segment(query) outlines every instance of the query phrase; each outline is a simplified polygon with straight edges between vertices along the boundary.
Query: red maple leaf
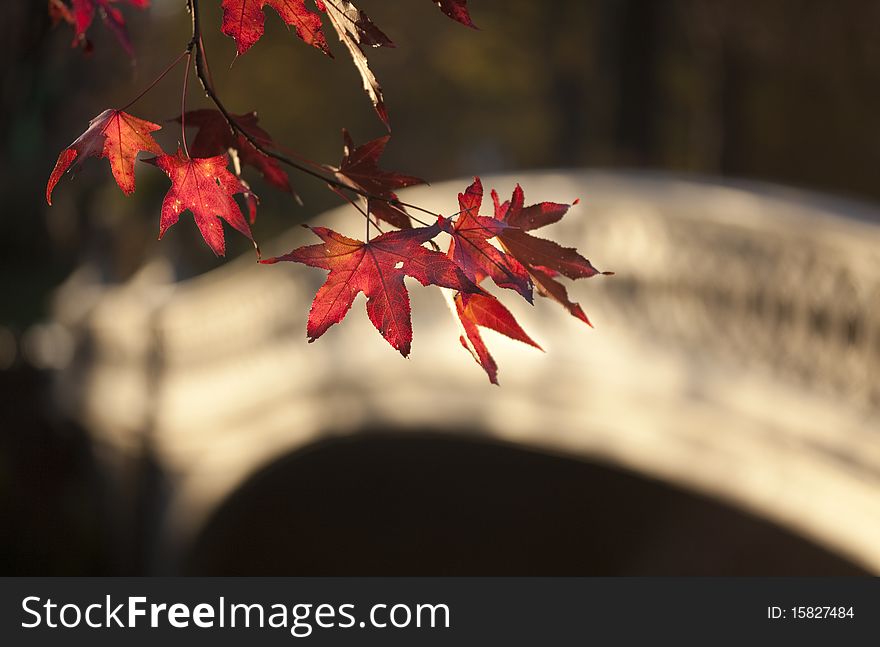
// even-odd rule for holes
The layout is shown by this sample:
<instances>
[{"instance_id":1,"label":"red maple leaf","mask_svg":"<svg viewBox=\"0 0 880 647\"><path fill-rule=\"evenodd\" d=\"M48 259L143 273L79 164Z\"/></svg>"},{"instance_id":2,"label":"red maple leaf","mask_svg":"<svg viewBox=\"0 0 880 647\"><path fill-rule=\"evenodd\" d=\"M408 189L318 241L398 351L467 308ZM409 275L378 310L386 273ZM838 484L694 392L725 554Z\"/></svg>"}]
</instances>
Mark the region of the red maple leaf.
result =
<instances>
[{"instance_id":1,"label":"red maple leaf","mask_svg":"<svg viewBox=\"0 0 880 647\"><path fill-rule=\"evenodd\" d=\"M432 2L440 7L441 11L451 18L471 28L476 28L469 15L467 7L467 0L432 0Z\"/></svg>"},{"instance_id":2,"label":"red maple leaf","mask_svg":"<svg viewBox=\"0 0 880 647\"><path fill-rule=\"evenodd\" d=\"M225 255L225 239L220 218L254 242L250 228L233 196L237 193L250 194L250 189L227 169L228 159L226 155L204 158L190 158L179 148L175 156L165 154L145 161L155 164L167 174L172 184L163 201L161 213L159 239L163 237L167 229L178 222L180 214L185 210L190 210L205 241L218 257Z\"/></svg>"},{"instance_id":3,"label":"red maple leaf","mask_svg":"<svg viewBox=\"0 0 880 647\"><path fill-rule=\"evenodd\" d=\"M572 315L588 324L592 325L579 304L570 300L564 285L555 279L560 274L572 279L591 277L600 273L591 263L574 249L563 247L553 241L530 235L525 232L559 221L572 205L544 202L525 207L523 190L517 185L510 201L500 203L496 192L492 192L496 217L511 226L500 232L498 237L502 247L524 265L541 295L552 299L563 305Z\"/></svg>"},{"instance_id":4,"label":"red maple leaf","mask_svg":"<svg viewBox=\"0 0 880 647\"><path fill-rule=\"evenodd\" d=\"M382 88L370 68L363 48L367 46L374 47L394 47L393 43L370 19L366 14L358 9L349 0L315 0L318 8L326 13L340 40L348 50L361 76L364 88L381 120L390 131L390 124L388 114L384 104Z\"/></svg>"},{"instance_id":5,"label":"red maple leaf","mask_svg":"<svg viewBox=\"0 0 880 647\"><path fill-rule=\"evenodd\" d=\"M298 37L306 43L330 55L325 37L321 29L322 23L320 16L306 8L304 0L222 0L223 15L221 31L235 40L238 54L243 54L261 38L264 32L264 5L270 5L288 26L293 27Z\"/></svg>"},{"instance_id":6,"label":"red maple leaf","mask_svg":"<svg viewBox=\"0 0 880 647\"><path fill-rule=\"evenodd\" d=\"M324 227L308 227L325 242L298 248L285 255L260 261L267 264L283 261L299 262L329 271L326 282L319 289L311 306L307 327L308 341L313 342L333 325L342 321L359 292L363 292L367 298L366 307L369 319L387 341L405 357L410 353L412 337L409 297L404 282L404 276L411 276L424 285L432 284L468 293L481 291L443 254L426 249L423 244L437 235L440 231L436 226L389 232L365 242L347 237Z\"/></svg>"},{"instance_id":7,"label":"red maple leaf","mask_svg":"<svg viewBox=\"0 0 880 647\"><path fill-rule=\"evenodd\" d=\"M213 109L199 109L185 113L185 125L200 128L189 147L192 155L196 157L213 157L234 149L240 162L259 170L268 183L283 191L293 194L288 175L277 160L264 154L255 148L242 134L233 132L222 113ZM257 125L258 120L255 111L241 115L233 115L236 124L248 133L261 146L271 150L277 146L269 134Z\"/></svg>"},{"instance_id":8,"label":"red maple leaf","mask_svg":"<svg viewBox=\"0 0 880 647\"><path fill-rule=\"evenodd\" d=\"M486 372L491 383L497 384L497 364L483 341L478 327L489 328L514 339L541 349L523 330L508 309L493 296L486 294L469 294L457 293L454 297L456 312L464 333L459 338L462 346L471 353L475 360Z\"/></svg>"},{"instance_id":9,"label":"red maple leaf","mask_svg":"<svg viewBox=\"0 0 880 647\"><path fill-rule=\"evenodd\" d=\"M341 181L374 196L386 200L368 198L368 211L378 218L387 222L401 229L411 228L411 221L403 206L388 201L398 201L394 190L425 183L423 179L395 172L382 170L378 166L378 161L390 139L388 135L375 139L356 147L347 130L343 130L344 146L343 158L339 168L334 170L336 177Z\"/></svg>"},{"instance_id":10,"label":"red maple leaf","mask_svg":"<svg viewBox=\"0 0 880 647\"><path fill-rule=\"evenodd\" d=\"M120 110L108 109L91 120L88 129L69 146L60 153L47 183L46 194L47 201L51 206L51 195L54 188L64 173L87 157L93 156L107 158L118 186L127 194L131 194L135 188L134 164L139 151L146 151L162 155L162 149L150 133L160 129L159 125L140 119Z\"/></svg>"},{"instance_id":11,"label":"red maple leaf","mask_svg":"<svg viewBox=\"0 0 880 647\"><path fill-rule=\"evenodd\" d=\"M49 14L54 23L63 20L73 26L75 34L72 46L83 46L86 51L91 51L91 45L87 38L86 34L94 19L96 13L99 13L106 26L114 32L121 45L130 56L134 53L127 31L123 14L115 5L124 2L136 8L144 9L149 6L149 0L71 0L70 8L61 0L49 0Z\"/></svg>"},{"instance_id":12,"label":"red maple leaf","mask_svg":"<svg viewBox=\"0 0 880 647\"><path fill-rule=\"evenodd\" d=\"M478 284L488 275L499 287L515 290L532 303L532 288L528 273L521 263L491 244L488 240L501 235L509 226L500 220L479 215L483 194L483 188L479 178L475 178L474 183L458 196L460 211L456 220L438 217L438 226L452 237L447 255L458 264L471 281Z\"/></svg>"}]
</instances>

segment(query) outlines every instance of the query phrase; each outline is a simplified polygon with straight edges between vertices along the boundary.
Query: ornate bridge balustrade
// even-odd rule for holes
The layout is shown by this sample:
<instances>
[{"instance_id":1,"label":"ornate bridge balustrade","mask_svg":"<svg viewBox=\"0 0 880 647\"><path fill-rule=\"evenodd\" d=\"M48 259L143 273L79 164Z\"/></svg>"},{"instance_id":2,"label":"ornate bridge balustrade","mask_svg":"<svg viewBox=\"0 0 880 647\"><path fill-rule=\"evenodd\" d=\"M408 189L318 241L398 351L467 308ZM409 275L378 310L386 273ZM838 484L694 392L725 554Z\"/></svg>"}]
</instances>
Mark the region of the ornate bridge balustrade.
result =
<instances>
[{"instance_id":1,"label":"ornate bridge balustrade","mask_svg":"<svg viewBox=\"0 0 880 647\"><path fill-rule=\"evenodd\" d=\"M168 267L157 260L124 286L99 286L84 269L59 291L55 313L77 340L77 359L58 376L58 398L112 456L135 456L147 446L168 476L167 504L158 519L158 564L173 564L212 513L248 477L277 458L321 439L371 429L433 429L451 434L471 434L568 455L600 460L726 500L827 546L880 574L880 213L868 207L764 185L734 185L670 176L561 171L518 175L529 201L583 199L557 227L554 238L579 247L596 265L617 275L576 282L570 290L597 326L592 331L550 302L510 306L548 352L544 354L488 332L486 336L500 366L501 388L492 387L458 344L456 328L438 291L412 287L415 335L412 358L403 360L372 330L358 301L346 321L309 346L304 339L305 317L323 273L296 266L258 266L245 257L191 281L173 283ZM409 191L405 199L448 214L464 180ZM345 209L322 215L321 223L358 236L362 225ZM265 254L282 253L310 237L299 229L263 245ZM509 193L515 178L494 176L483 183Z\"/></svg>"}]
</instances>

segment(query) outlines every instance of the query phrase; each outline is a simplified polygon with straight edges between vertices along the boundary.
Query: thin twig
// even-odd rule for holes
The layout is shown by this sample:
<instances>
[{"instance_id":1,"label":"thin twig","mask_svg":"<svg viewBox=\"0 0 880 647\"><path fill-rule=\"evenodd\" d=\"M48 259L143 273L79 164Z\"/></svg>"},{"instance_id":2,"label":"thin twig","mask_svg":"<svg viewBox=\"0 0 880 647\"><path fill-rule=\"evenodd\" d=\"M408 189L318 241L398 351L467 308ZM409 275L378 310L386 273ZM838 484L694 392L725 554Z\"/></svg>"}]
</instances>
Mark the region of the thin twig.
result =
<instances>
[{"instance_id":1,"label":"thin twig","mask_svg":"<svg viewBox=\"0 0 880 647\"><path fill-rule=\"evenodd\" d=\"M188 77L192 59L192 52L187 50L187 61L184 75L181 102L181 131L183 148L187 158L190 158L186 137L185 123L186 105L186 98L188 86Z\"/></svg>"},{"instance_id":2,"label":"thin twig","mask_svg":"<svg viewBox=\"0 0 880 647\"><path fill-rule=\"evenodd\" d=\"M134 104L150 91L156 85L179 63L182 58L188 54L188 50L184 50L181 54L168 65L146 88L119 110L124 111Z\"/></svg>"},{"instance_id":3,"label":"thin twig","mask_svg":"<svg viewBox=\"0 0 880 647\"><path fill-rule=\"evenodd\" d=\"M382 201L392 205L410 208L427 214L436 218L440 215L424 208L398 200L372 194L360 188L351 186L333 177L328 176L286 156L266 148L250 133L239 125L232 114L227 110L214 89L207 71L207 62L201 44L201 26L199 8L199 0L187 0L188 6L192 20L192 37L187 49L194 52L196 74L206 94L225 118L231 129L241 135L260 153L276 160L339 189L352 192L369 199Z\"/></svg>"}]
</instances>

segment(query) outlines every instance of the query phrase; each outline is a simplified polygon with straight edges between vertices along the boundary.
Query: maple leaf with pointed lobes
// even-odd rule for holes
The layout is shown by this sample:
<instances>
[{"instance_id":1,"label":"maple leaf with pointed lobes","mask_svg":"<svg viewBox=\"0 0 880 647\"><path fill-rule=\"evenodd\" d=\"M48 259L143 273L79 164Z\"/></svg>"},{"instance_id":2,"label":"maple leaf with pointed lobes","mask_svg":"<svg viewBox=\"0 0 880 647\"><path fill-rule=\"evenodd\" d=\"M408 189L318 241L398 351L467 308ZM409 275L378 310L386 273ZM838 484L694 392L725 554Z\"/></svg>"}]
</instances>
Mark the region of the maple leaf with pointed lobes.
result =
<instances>
[{"instance_id":1,"label":"maple leaf with pointed lobes","mask_svg":"<svg viewBox=\"0 0 880 647\"><path fill-rule=\"evenodd\" d=\"M235 150L240 162L259 170L267 182L278 189L294 195L288 176L277 160L264 154L255 148L242 134L233 132L222 113L213 109L199 109L185 112L185 124L199 129L189 148L192 155L196 157L210 157L222 154L231 148ZM275 148L275 143L269 134L257 125L258 120L255 111L241 115L232 115L237 125L247 132L260 146L269 149ZM180 117L175 120L180 122Z\"/></svg>"},{"instance_id":2,"label":"maple leaf with pointed lobes","mask_svg":"<svg viewBox=\"0 0 880 647\"><path fill-rule=\"evenodd\" d=\"M375 139L356 147L348 131L343 128L344 148L343 159L338 169L334 169L334 173L339 180L374 196L388 200L368 198L368 211L376 217L401 229L407 229L412 227L410 219L403 206L387 201L397 201L397 196L394 190L425 183L423 179L395 172L382 170L378 166L378 161L390 139L388 135Z\"/></svg>"},{"instance_id":3,"label":"maple leaf with pointed lobes","mask_svg":"<svg viewBox=\"0 0 880 647\"><path fill-rule=\"evenodd\" d=\"M333 325L342 321L359 292L363 292L367 298L366 307L369 319L390 345L406 357L411 350L412 332L409 297L404 282L404 276L411 276L425 286L433 284L467 293L483 292L469 280L458 267L443 254L426 249L423 245L439 233L439 229L435 226L389 232L365 242L347 237L325 227L307 227L322 239L323 243L298 248L285 255L260 261L266 265L287 260L330 271L326 281L319 289L311 306L307 327L308 341L313 342Z\"/></svg>"},{"instance_id":4,"label":"maple leaf with pointed lobes","mask_svg":"<svg viewBox=\"0 0 880 647\"><path fill-rule=\"evenodd\" d=\"M460 211L455 221L439 216L437 225L452 237L447 255L456 262L473 282L478 284L488 276L500 287L514 290L523 296L527 301L532 302L532 288L528 273L522 264L490 243L489 239L497 237L508 228L507 224L497 219L479 215L483 194L483 188L479 178L475 178L474 183L458 196Z\"/></svg>"},{"instance_id":5,"label":"maple leaf with pointed lobes","mask_svg":"<svg viewBox=\"0 0 880 647\"><path fill-rule=\"evenodd\" d=\"M565 248L552 241L530 235L527 231L545 226L560 221L571 205L548 202L544 202L524 207L524 192L517 183L510 201L500 203L496 191L492 192L496 218L511 226L497 236L503 248L525 266L539 293L558 302L577 318L593 326L579 304L570 300L565 286L555 279L560 274L572 279L586 278L599 274L609 275L613 272L600 272L585 258L572 248Z\"/></svg>"},{"instance_id":6,"label":"maple leaf with pointed lobes","mask_svg":"<svg viewBox=\"0 0 880 647\"><path fill-rule=\"evenodd\" d=\"M469 294L457 293L453 298L457 317L464 333L459 339L463 347L470 352L474 359L484 370L492 383L497 385L497 365L485 344L479 331L479 327L489 328L504 335L542 350L540 346L525 333L508 309L496 298L487 294Z\"/></svg>"},{"instance_id":7,"label":"maple leaf with pointed lobes","mask_svg":"<svg viewBox=\"0 0 880 647\"><path fill-rule=\"evenodd\" d=\"M192 212L196 223L205 241L217 256L225 256L225 239L220 218L254 242L250 228L233 196L237 193L250 194L250 188L227 169L228 159L226 155L204 158L190 158L180 148L175 155L163 155L145 161L156 165L168 175L172 184L162 203L159 238L163 237L168 228L177 223L182 212L188 210Z\"/></svg>"},{"instance_id":8,"label":"maple leaf with pointed lobes","mask_svg":"<svg viewBox=\"0 0 880 647\"><path fill-rule=\"evenodd\" d=\"M304 0L222 0L223 15L221 31L236 41L238 55L242 55L261 38L264 32L264 6L269 4L289 27L293 27L298 37L306 43L331 56L322 28L322 22L320 16L306 7Z\"/></svg>"},{"instance_id":9,"label":"maple leaf with pointed lobes","mask_svg":"<svg viewBox=\"0 0 880 647\"><path fill-rule=\"evenodd\" d=\"M394 43L374 24L366 14L358 9L349 0L315 0L317 8L326 13L340 40L348 50L361 77L365 90L372 102L375 110L386 127L390 130L390 122L384 103L382 88L369 66L363 47L394 47Z\"/></svg>"},{"instance_id":10,"label":"maple leaf with pointed lobes","mask_svg":"<svg viewBox=\"0 0 880 647\"><path fill-rule=\"evenodd\" d=\"M138 153L144 151L162 155L162 149L150 133L162 128L159 125L140 119L120 110L108 109L91 120L88 129L69 146L60 153L47 183L46 194L47 203L51 205L51 196L54 188L64 173L87 157L103 157L108 159L115 180L124 193L131 194L135 188L134 164Z\"/></svg>"},{"instance_id":11,"label":"maple leaf with pointed lobes","mask_svg":"<svg viewBox=\"0 0 880 647\"><path fill-rule=\"evenodd\" d=\"M432 0L432 2L440 7L444 14L466 26L477 29L470 17L467 7L467 0Z\"/></svg>"}]
</instances>

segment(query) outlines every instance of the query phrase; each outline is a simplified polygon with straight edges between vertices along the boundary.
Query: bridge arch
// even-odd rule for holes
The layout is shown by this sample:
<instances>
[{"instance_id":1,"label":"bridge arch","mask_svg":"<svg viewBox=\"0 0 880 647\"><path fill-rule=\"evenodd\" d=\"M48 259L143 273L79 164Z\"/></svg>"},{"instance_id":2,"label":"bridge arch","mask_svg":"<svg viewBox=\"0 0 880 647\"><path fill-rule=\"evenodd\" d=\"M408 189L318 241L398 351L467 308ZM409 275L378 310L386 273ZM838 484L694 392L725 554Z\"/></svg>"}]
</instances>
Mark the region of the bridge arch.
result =
<instances>
[{"instance_id":1,"label":"bridge arch","mask_svg":"<svg viewBox=\"0 0 880 647\"><path fill-rule=\"evenodd\" d=\"M413 289L415 338L411 360L403 360L389 351L358 308L316 344L303 344L304 318L321 273L290 267L260 267L243 258L193 280L175 284L160 263L147 267L127 285L100 289L87 308L78 299L89 279L76 277L58 293L57 319L92 349L59 375L59 391L69 412L91 430L97 442L115 452L137 453L147 442L168 477L170 499L160 522L166 563L175 563L223 502L251 476L280 457L318 441L361 434L367 429L429 429L612 465L718 499L824 545L873 572L880 572L880 297L880 214L870 207L767 185L722 183L705 178L576 171L519 173L528 200L582 198L582 205L556 226L559 238L582 249L598 267L616 270L617 276L578 282L572 290L597 326L591 331L550 303L511 308L548 351L545 355L489 334L500 369L501 388L491 387L461 348L443 301L433 291ZM446 213L463 180L410 190L406 199ZM299 229L263 246L266 253L282 253L308 236ZM349 212L339 209L322 216L321 223L354 233ZM514 177L483 178L504 193L512 189Z\"/></svg>"}]
</instances>

